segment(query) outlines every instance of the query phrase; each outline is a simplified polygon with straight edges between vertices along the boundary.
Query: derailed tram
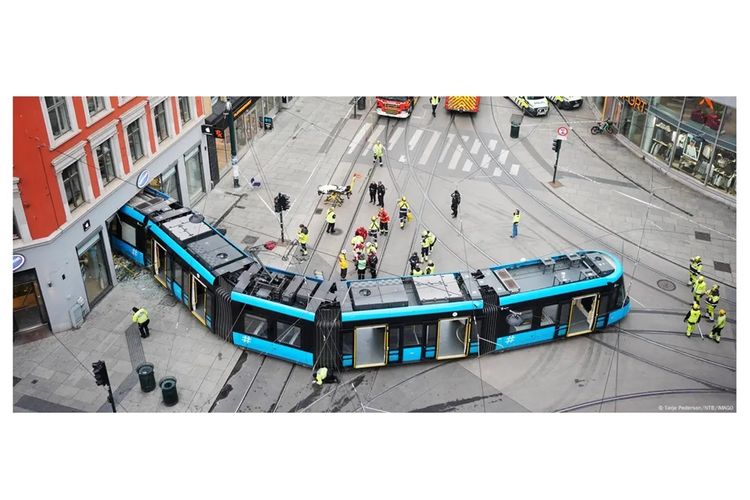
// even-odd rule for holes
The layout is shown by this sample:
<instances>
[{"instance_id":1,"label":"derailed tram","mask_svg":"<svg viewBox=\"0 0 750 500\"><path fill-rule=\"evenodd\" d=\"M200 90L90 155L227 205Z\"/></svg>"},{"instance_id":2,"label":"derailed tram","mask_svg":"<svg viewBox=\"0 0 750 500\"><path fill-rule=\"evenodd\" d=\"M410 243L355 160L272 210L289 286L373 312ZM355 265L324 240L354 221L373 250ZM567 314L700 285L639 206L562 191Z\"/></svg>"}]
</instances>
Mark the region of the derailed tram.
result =
<instances>
[{"instance_id":1,"label":"derailed tram","mask_svg":"<svg viewBox=\"0 0 750 500\"><path fill-rule=\"evenodd\" d=\"M212 333L243 348L309 367L362 368L482 355L594 332L621 320L631 309L624 287L622 264L611 254L597 250L582 250L574 253L501 265L472 272L453 272L425 276L346 281L332 281L267 267L167 195L148 187L120 210L109 227L113 248L153 272L155 278L192 312Z\"/></svg>"}]
</instances>

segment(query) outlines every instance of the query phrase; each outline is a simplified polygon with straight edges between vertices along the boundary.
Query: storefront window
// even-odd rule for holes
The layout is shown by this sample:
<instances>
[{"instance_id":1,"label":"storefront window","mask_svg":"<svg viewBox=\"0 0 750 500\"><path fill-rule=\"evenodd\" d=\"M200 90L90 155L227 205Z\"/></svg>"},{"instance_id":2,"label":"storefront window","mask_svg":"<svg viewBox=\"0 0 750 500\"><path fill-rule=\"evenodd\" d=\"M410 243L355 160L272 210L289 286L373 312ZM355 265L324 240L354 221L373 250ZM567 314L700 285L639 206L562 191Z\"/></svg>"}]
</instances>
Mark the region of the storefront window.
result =
<instances>
[{"instance_id":1,"label":"storefront window","mask_svg":"<svg viewBox=\"0 0 750 500\"><path fill-rule=\"evenodd\" d=\"M705 180L712 151L711 145L706 143L703 138L694 134L681 129L677 136L675 150L671 166L676 169L680 170L701 180Z\"/></svg>"},{"instance_id":2,"label":"storefront window","mask_svg":"<svg viewBox=\"0 0 750 500\"><path fill-rule=\"evenodd\" d=\"M720 125L725 106L706 97L687 97L682 119L687 122L703 131L707 137L712 137L716 135Z\"/></svg>"},{"instance_id":3,"label":"storefront window","mask_svg":"<svg viewBox=\"0 0 750 500\"><path fill-rule=\"evenodd\" d=\"M683 104L685 99L684 97L669 97L660 96L652 98L651 105L653 109L665 114L677 120L679 120L682 113Z\"/></svg>"},{"instance_id":4,"label":"storefront window","mask_svg":"<svg viewBox=\"0 0 750 500\"><path fill-rule=\"evenodd\" d=\"M675 128L666 122L659 119L652 115L650 115L647 120L646 130L644 131L645 137L643 149L651 155L666 163L668 160L677 135Z\"/></svg>"},{"instance_id":5,"label":"storefront window","mask_svg":"<svg viewBox=\"0 0 750 500\"><path fill-rule=\"evenodd\" d=\"M719 141L735 147L736 150L736 110L732 108L728 108L725 113L719 136Z\"/></svg>"},{"instance_id":6,"label":"storefront window","mask_svg":"<svg viewBox=\"0 0 750 500\"><path fill-rule=\"evenodd\" d=\"M16 332L32 330L48 323L48 319L36 274L34 270L29 270L16 273L13 276L14 281L13 286L13 331Z\"/></svg>"},{"instance_id":7,"label":"storefront window","mask_svg":"<svg viewBox=\"0 0 750 500\"><path fill-rule=\"evenodd\" d=\"M162 174L156 177L150 182L150 186L168 195L176 200L181 201L179 193L179 185L177 173L177 164L175 164Z\"/></svg>"},{"instance_id":8,"label":"storefront window","mask_svg":"<svg viewBox=\"0 0 750 500\"><path fill-rule=\"evenodd\" d=\"M215 142L218 167L220 172L225 171L223 170L231 165L231 147L228 126L222 132L222 138L216 138Z\"/></svg>"},{"instance_id":9,"label":"storefront window","mask_svg":"<svg viewBox=\"0 0 750 500\"><path fill-rule=\"evenodd\" d=\"M237 152L239 157L241 151L247 146L248 140L248 135L246 126L245 122L246 114L243 114L238 118L234 120L235 127L237 146Z\"/></svg>"},{"instance_id":10,"label":"storefront window","mask_svg":"<svg viewBox=\"0 0 750 500\"><path fill-rule=\"evenodd\" d=\"M641 112L630 106L625 103L619 129L623 136L627 137L632 142L636 145L640 146L646 121L646 113Z\"/></svg>"},{"instance_id":11,"label":"storefront window","mask_svg":"<svg viewBox=\"0 0 750 500\"><path fill-rule=\"evenodd\" d=\"M709 185L722 190L726 191L730 194L736 194L736 154L729 150L718 147L712 163L709 169L708 180Z\"/></svg>"},{"instance_id":12,"label":"storefront window","mask_svg":"<svg viewBox=\"0 0 750 500\"><path fill-rule=\"evenodd\" d=\"M200 147L196 146L184 156L187 181L188 193L191 202L195 201L204 191L202 163L200 153Z\"/></svg>"},{"instance_id":13,"label":"storefront window","mask_svg":"<svg viewBox=\"0 0 750 500\"><path fill-rule=\"evenodd\" d=\"M93 305L111 285L106 259L105 247L101 238L101 234L97 234L94 238L85 243L78 251L80 269L89 303Z\"/></svg>"}]
</instances>

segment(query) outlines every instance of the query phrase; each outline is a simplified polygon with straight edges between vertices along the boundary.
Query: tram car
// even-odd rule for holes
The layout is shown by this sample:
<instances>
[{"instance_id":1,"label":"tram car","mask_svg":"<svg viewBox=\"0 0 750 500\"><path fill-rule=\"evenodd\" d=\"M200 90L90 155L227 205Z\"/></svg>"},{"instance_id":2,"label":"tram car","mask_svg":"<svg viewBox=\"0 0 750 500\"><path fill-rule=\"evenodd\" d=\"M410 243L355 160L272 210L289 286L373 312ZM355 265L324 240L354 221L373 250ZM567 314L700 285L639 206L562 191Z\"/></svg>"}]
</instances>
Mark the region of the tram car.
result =
<instances>
[{"instance_id":1,"label":"tram car","mask_svg":"<svg viewBox=\"0 0 750 500\"><path fill-rule=\"evenodd\" d=\"M612 254L594 249L501 265L472 272L460 271L426 276L346 281L325 280L264 266L253 254L243 251L219 231L163 193L147 188L119 211L109 228L114 248L152 271L156 280L188 308L212 333L242 348L307 366L333 369L360 368L462 358L493 353L594 332L621 320L631 309L623 282L623 266Z\"/></svg>"}]
</instances>

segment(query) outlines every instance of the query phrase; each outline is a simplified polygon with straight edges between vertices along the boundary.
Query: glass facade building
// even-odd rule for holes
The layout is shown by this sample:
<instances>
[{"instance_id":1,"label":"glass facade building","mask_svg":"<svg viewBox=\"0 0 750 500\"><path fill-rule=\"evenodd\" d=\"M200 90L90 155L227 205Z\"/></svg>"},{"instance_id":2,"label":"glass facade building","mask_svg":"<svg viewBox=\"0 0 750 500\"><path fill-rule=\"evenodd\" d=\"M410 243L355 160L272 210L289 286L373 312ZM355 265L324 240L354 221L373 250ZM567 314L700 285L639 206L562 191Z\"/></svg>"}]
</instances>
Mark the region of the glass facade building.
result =
<instances>
[{"instance_id":1,"label":"glass facade building","mask_svg":"<svg viewBox=\"0 0 750 500\"><path fill-rule=\"evenodd\" d=\"M736 100L732 97L707 97L620 96L616 97L594 97L594 101L603 118L613 121L620 135L653 159L677 172L692 178L706 188L716 190L732 197L736 197Z\"/></svg>"}]
</instances>

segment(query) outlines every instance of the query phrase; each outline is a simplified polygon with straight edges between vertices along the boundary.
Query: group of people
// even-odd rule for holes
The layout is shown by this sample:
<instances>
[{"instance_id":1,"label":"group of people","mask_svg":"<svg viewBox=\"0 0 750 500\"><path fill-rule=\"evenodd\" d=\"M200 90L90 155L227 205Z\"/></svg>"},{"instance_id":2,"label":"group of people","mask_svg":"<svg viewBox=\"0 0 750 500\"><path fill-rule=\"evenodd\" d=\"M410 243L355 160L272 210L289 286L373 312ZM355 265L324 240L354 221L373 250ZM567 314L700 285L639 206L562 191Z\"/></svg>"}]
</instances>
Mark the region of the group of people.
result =
<instances>
[{"instance_id":1,"label":"group of people","mask_svg":"<svg viewBox=\"0 0 750 500\"><path fill-rule=\"evenodd\" d=\"M384 197L386 190L386 188L380 180L378 183L372 181L369 186L370 203L375 204L380 207L384 207Z\"/></svg>"},{"instance_id":2,"label":"group of people","mask_svg":"<svg viewBox=\"0 0 750 500\"><path fill-rule=\"evenodd\" d=\"M687 285L692 287L692 291L694 300L692 307L687 313L683 321L687 323L686 336L690 337L696 324L698 324L702 316L715 323L709 337L719 344L721 336L721 332L726 324L726 311L720 308L718 318L713 315L720 299L720 294L719 285L715 284L709 289L704 277L702 276L703 264L700 256L696 256L691 259L689 270L689 281ZM705 300L706 304L706 314L703 315L701 309L701 300Z\"/></svg>"},{"instance_id":3,"label":"group of people","mask_svg":"<svg viewBox=\"0 0 750 500\"><path fill-rule=\"evenodd\" d=\"M409 261L412 276L415 277L425 275L434 274L435 264L429 256L433 249L434 245L437 240L436 236L429 230L423 230L421 236L422 236L421 245L421 255L417 255L416 251L410 256ZM422 268L420 264L424 265L424 271Z\"/></svg>"},{"instance_id":4,"label":"group of people","mask_svg":"<svg viewBox=\"0 0 750 500\"><path fill-rule=\"evenodd\" d=\"M368 238L372 233L367 230L363 227L358 227L351 242L353 254L352 260L357 271L358 279L365 279L367 270L369 270L373 279L377 277L377 267L378 263L377 246L377 240L369 242ZM339 255L339 265L341 273L341 279L344 280L347 278L349 264L347 258L347 250L343 248ZM373 222L379 220L374 215Z\"/></svg>"}]
</instances>

